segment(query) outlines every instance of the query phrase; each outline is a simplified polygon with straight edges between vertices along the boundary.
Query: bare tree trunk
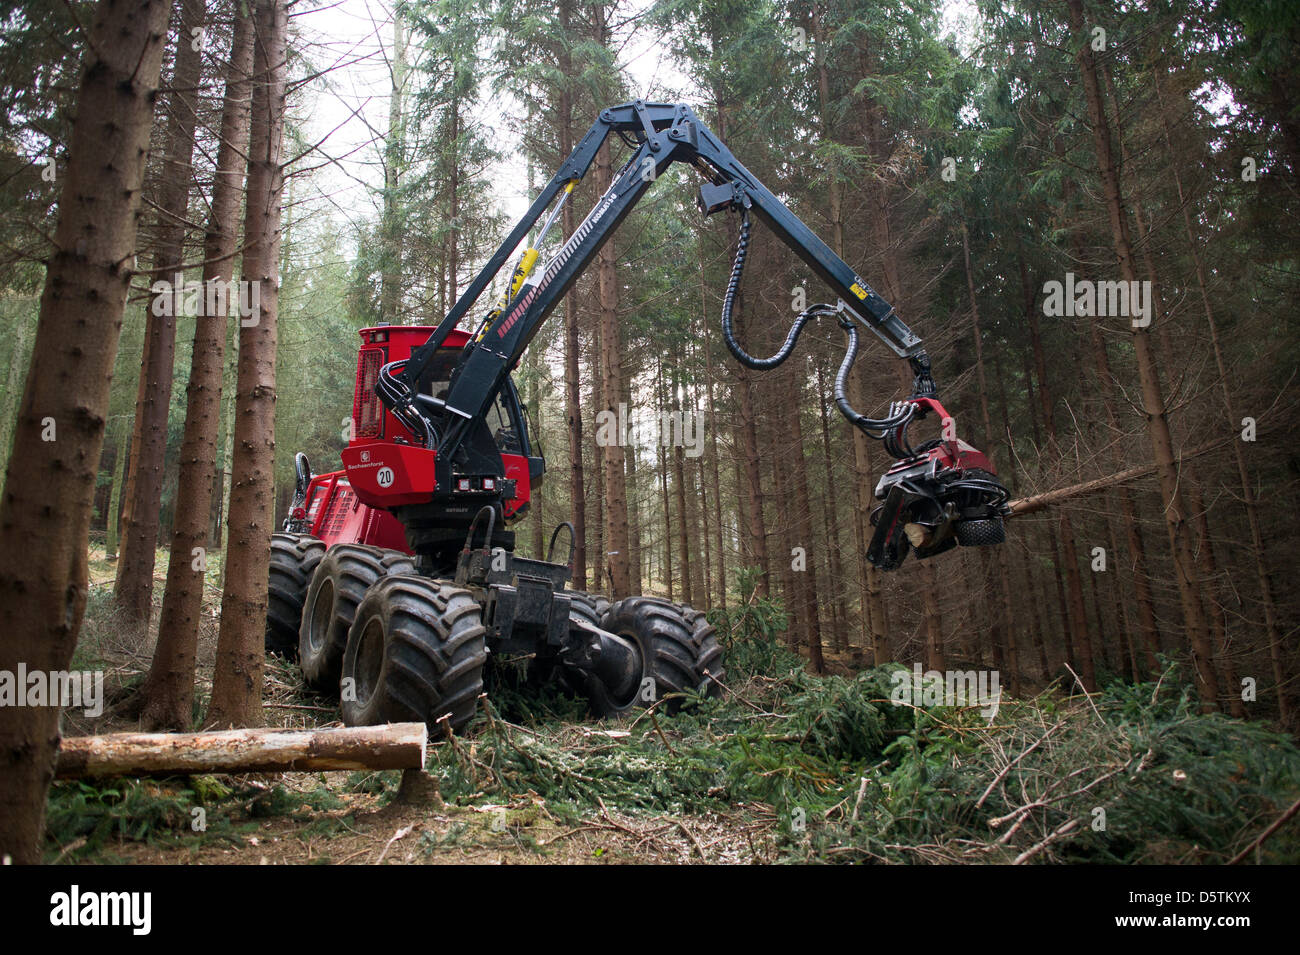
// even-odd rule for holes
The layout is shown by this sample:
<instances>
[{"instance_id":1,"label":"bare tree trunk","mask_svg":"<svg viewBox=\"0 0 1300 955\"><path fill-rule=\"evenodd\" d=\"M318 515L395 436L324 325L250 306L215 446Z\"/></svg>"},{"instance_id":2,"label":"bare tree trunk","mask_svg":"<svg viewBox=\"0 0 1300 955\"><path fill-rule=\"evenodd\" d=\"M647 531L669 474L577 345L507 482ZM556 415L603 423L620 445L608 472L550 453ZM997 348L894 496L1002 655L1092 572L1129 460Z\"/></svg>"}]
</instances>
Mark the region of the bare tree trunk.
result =
<instances>
[{"instance_id":1,"label":"bare tree trunk","mask_svg":"<svg viewBox=\"0 0 1300 955\"><path fill-rule=\"evenodd\" d=\"M604 509L604 475L603 452L596 439L596 429L592 428L589 451L593 465L592 497L589 502L591 522L596 537L593 548L589 548L592 585L594 590L605 591L611 586L608 572ZM602 336L599 316L593 313L590 319L592 323L588 337L590 344L588 359L591 374L589 408L599 408L603 401L603 383L601 367Z\"/></svg>"},{"instance_id":2,"label":"bare tree trunk","mask_svg":"<svg viewBox=\"0 0 1300 955\"><path fill-rule=\"evenodd\" d=\"M102 0L96 5L87 43L51 257L48 262L39 320L0 507L0 671L61 671L70 664L85 608L88 583L87 551L90 519L111 380L136 247L137 214L168 21L168 5L160 0ZM0 706L0 857L22 865L39 862L47 791L54 772L59 736L60 709L49 706Z\"/></svg>"},{"instance_id":3,"label":"bare tree trunk","mask_svg":"<svg viewBox=\"0 0 1300 955\"><path fill-rule=\"evenodd\" d=\"M214 489L217 431L221 408L227 316L205 315L196 320L191 372L187 392L187 410L165 595L159 622L159 636L150 671L140 691L142 728L149 730L186 728L192 720L195 662L206 575L208 521ZM253 66L253 26L251 16L236 14L208 229L204 245L204 281L219 287L230 282L238 236L238 220L249 134L251 74Z\"/></svg>"},{"instance_id":4,"label":"bare tree trunk","mask_svg":"<svg viewBox=\"0 0 1300 955\"><path fill-rule=\"evenodd\" d=\"M663 547L664 569L663 575L668 597L671 601L674 595L672 545L672 523L668 482L668 452L660 439L657 447L661 484L664 525ZM668 406L665 382L665 371L661 356L657 362L657 381L658 407L665 410Z\"/></svg>"},{"instance_id":5,"label":"bare tree trunk","mask_svg":"<svg viewBox=\"0 0 1300 955\"><path fill-rule=\"evenodd\" d=\"M641 532L639 464L635 442L629 440L623 449L623 466L626 477L626 488L628 523L628 546L630 593L637 594L642 593L643 583ZM633 420L636 411L631 388L634 372L625 367L620 381L621 399L627 409L628 421Z\"/></svg>"},{"instance_id":6,"label":"bare tree trunk","mask_svg":"<svg viewBox=\"0 0 1300 955\"><path fill-rule=\"evenodd\" d=\"M629 524L623 434L603 447L605 534L605 551L601 563L607 567L612 598L618 599L632 594L629 552ZM599 290L601 362L603 381L601 408L613 416L616 426L621 420L619 409L623 393L622 380L622 349L618 312L618 285L614 240L609 240L599 251L597 257L597 274ZM603 195L610 185L613 177L608 140L598 150L595 173L597 191Z\"/></svg>"},{"instance_id":7,"label":"bare tree trunk","mask_svg":"<svg viewBox=\"0 0 1300 955\"><path fill-rule=\"evenodd\" d=\"M586 511L583 458L583 429L579 364L580 348L576 294L572 289L565 295L565 403L570 462L570 501L574 540L572 579L574 589L587 590ZM559 120L560 154L567 157L574 147L573 110L571 96L567 87L562 87L559 99ZM566 242L575 230L573 201L565 202L561 215L563 234ZM558 7L562 30L567 34L572 6L569 0L563 0ZM572 75L567 46L561 44L560 71L566 76Z\"/></svg>"},{"instance_id":8,"label":"bare tree trunk","mask_svg":"<svg viewBox=\"0 0 1300 955\"><path fill-rule=\"evenodd\" d=\"M1280 722L1286 724L1289 720L1289 706L1285 689L1287 679L1282 657L1282 636L1255 492L1246 462L1243 441L1233 441L1233 449L1239 483L1251 538L1255 569L1265 616L1265 629L1276 688ZM1189 252L1192 258L1215 359L1224 408L1230 429L1234 431L1240 426L1229 385L1228 370L1220 339L1217 322L1209 292L1207 275L1192 225L1191 214L1176 161L1166 113L1164 109L1159 80L1155 84L1166 146L1171 159L1170 167L1177 191Z\"/></svg>"},{"instance_id":9,"label":"bare tree trunk","mask_svg":"<svg viewBox=\"0 0 1300 955\"><path fill-rule=\"evenodd\" d=\"M132 462L128 472L130 494L124 520L122 548L115 581L115 600L128 619L146 626L151 616L155 557L160 528L160 507L174 366L176 315L182 300L183 288L175 288L170 300L151 295L146 321L146 334L136 414L137 441L131 447ZM193 176L192 155L195 135L197 91L201 68L201 43L195 42L193 30L202 30L206 13L204 0L178 0L180 30L171 85L163 110L167 125L166 146L159 196L155 251L152 260L155 279L174 284L184 259L187 205Z\"/></svg>"},{"instance_id":10,"label":"bare tree trunk","mask_svg":"<svg viewBox=\"0 0 1300 955\"><path fill-rule=\"evenodd\" d=\"M240 328L240 338L229 533L212 699L206 722L210 726L246 726L260 723L270 537L272 526L277 331L281 201L284 184L282 154L286 93L287 14L284 0L259 0L255 8L255 58L243 257L240 271L244 280L259 283L260 306L254 323Z\"/></svg>"},{"instance_id":11,"label":"bare tree trunk","mask_svg":"<svg viewBox=\"0 0 1300 955\"><path fill-rule=\"evenodd\" d=\"M403 119L403 102L407 75L405 22L401 4L393 7L393 49L390 65L390 97L388 117L388 133L384 146L384 184L382 224L383 262L380 279L380 313L383 321L400 325L403 242L403 212L398 201L398 193L405 162L405 125Z\"/></svg>"},{"instance_id":12,"label":"bare tree trunk","mask_svg":"<svg viewBox=\"0 0 1300 955\"><path fill-rule=\"evenodd\" d=\"M1094 659L1089 631L1073 525L1068 513L1061 511L1058 521L1058 529L1061 546L1061 562L1057 565L1064 568L1068 599L1066 660L1077 667L1080 678L1086 690L1091 691L1096 688ZM1057 458L1062 456L1056 428L1053 402L1049 384L1038 316L1035 308L1027 307L1026 314L1028 321L1044 426L1049 445Z\"/></svg>"},{"instance_id":13,"label":"bare tree trunk","mask_svg":"<svg viewBox=\"0 0 1300 955\"><path fill-rule=\"evenodd\" d=\"M825 401L819 401L820 421L825 485L822 504L824 520L825 546L828 551L827 570L829 579L825 593L830 598L832 645L836 651L844 652L848 647L847 626L847 613L842 586L843 572L841 557L842 547L834 490L837 486L835 479L832 455L828 409ZM829 394L826 384L826 367L819 362L818 371L819 395Z\"/></svg>"},{"instance_id":14,"label":"bare tree trunk","mask_svg":"<svg viewBox=\"0 0 1300 955\"><path fill-rule=\"evenodd\" d=\"M126 461L129 454L128 441L130 426L129 419L124 415L115 417L115 424L111 426L115 440L114 468L106 518L106 536L105 550L106 560L117 560L121 495L126 466Z\"/></svg>"},{"instance_id":15,"label":"bare tree trunk","mask_svg":"<svg viewBox=\"0 0 1300 955\"><path fill-rule=\"evenodd\" d=\"M681 584L682 602L691 606L694 601L690 537L690 524L687 511L684 449L678 440L671 451L674 468L675 494L677 513L678 541L678 562L681 569ZM678 415L684 415L681 397L682 392L681 369L681 350L674 348L674 365L672 381L671 408Z\"/></svg>"},{"instance_id":16,"label":"bare tree trunk","mask_svg":"<svg viewBox=\"0 0 1300 955\"><path fill-rule=\"evenodd\" d=\"M1161 491L1188 641L1197 675L1197 687L1204 709L1213 710L1218 707L1218 683L1209 636L1199 599L1199 586L1192 530L1189 526L1157 364L1146 327L1133 327L1133 339L1153 454ZM1097 71L1090 46L1083 41L1075 57L1080 66L1103 189L1121 276L1125 282L1137 282L1126 212L1112 154L1110 125L1104 111ZM1077 37L1084 38L1085 26L1081 0L1068 0L1070 23Z\"/></svg>"},{"instance_id":17,"label":"bare tree trunk","mask_svg":"<svg viewBox=\"0 0 1300 955\"><path fill-rule=\"evenodd\" d=\"M727 607L726 553L724 547L722 505L722 486L717 435L718 419L714 393L714 371L709 337L705 335L702 339L705 356L707 415L711 472L713 489L715 549L717 556L717 590L720 608L725 611Z\"/></svg>"},{"instance_id":18,"label":"bare tree trunk","mask_svg":"<svg viewBox=\"0 0 1300 955\"><path fill-rule=\"evenodd\" d=\"M995 655L1004 656L1009 673L1009 687L1013 695L1019 693L1019 662L1013 625L1014 608L1008 563L1004 548L995 548L993 554L987 556L987 561L992 563L994 573L998 581L1000 601L998 605L996 630L993 639ZM970 257L968 230L964 218L961 226L964 267L971 306L972 325L981 420L985 441L992 441L993 434L988 399L988 389L983 357L982 332L977 293Z\"/></svg>"}]
</instances>

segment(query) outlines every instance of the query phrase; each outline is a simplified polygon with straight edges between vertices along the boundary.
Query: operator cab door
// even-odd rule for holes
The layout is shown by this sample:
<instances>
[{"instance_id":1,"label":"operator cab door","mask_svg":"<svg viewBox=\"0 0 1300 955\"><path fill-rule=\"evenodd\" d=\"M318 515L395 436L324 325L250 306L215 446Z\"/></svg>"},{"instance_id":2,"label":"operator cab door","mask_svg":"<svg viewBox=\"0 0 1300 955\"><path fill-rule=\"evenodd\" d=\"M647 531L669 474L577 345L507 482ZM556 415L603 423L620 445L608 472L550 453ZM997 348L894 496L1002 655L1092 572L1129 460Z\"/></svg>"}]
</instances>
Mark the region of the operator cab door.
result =
<instances>
[{"instance_id":1,"label":"operator cab door","mask_svg":"<svg viewBox=\"0 0 1300 955\"><path fill-rule=\"evenodd\" d=\"M527 421L512 378L507 377L502 387L487 410L482 423L476 423L463 446L484 448L484 442L490 442L501 455L513 455L526 459L531 487L539 487L544 470L544 459L540 454L533 456ZM440 348L427 366L419 382L420 392L445 401L453 371L463 353L461 348Z\"/></svg>"}]
</instances>

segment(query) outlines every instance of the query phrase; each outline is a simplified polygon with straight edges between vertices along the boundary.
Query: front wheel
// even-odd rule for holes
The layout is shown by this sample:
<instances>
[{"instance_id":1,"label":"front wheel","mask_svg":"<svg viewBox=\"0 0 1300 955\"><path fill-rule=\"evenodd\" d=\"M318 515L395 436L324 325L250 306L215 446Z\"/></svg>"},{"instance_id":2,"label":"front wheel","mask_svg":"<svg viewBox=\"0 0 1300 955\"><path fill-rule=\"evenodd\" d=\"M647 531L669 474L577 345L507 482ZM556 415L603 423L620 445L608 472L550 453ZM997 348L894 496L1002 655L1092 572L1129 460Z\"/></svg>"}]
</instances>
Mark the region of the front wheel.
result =
<instances>
[{"instance_id":1,"label":"front wheel","mask_svg":"<svg viewBox=\"0 0 1300 955\"><path fill-rule=\"evenodd\" d=\"M483 672L487 661L486 630L481 621L481 608L470 592L449 582L412 575L389 576L372 586L358 608L348 638L342 665L342 716L348 726L410 721L426 722L435 731L444 717L453 731L462 728L473 717L483 686Z\"/></svg>"},{"instance_id":2,"label":"front wheel","mask_svg":"<svg viewBox=\"0 0 1300 955\"><path fill-rule=\"evenodd\" d=\"M679 709L688 694L720 695L724 673L721 648L717 641L714 627L708 623L703 612L658 598L641 596L627 598L616 603L605 613L600 627L633 642L640 651L644 665L642 685L630 699L615 700L599 686L591 696L593 709L602 717L619 716L668 697L665 707L671 712Z\"/></svg>"}]
</instances>

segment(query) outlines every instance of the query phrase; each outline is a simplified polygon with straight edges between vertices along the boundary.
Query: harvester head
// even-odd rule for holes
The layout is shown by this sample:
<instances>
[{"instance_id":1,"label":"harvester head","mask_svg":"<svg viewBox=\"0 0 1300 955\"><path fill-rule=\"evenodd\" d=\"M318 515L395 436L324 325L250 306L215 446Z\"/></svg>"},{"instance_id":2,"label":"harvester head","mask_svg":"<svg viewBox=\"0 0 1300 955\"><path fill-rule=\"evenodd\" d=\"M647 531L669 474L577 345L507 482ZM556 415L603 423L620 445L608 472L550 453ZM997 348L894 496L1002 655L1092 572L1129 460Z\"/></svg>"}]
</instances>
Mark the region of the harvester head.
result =
<instances>
[{"instance_id":1,"label":"harvester head","mask_svg":"<svg viewBox=\"0 0 1300 955\"><path fill-rule=\"evenodd\" d=\"M870 516L875 529L868 551L868 559L883 571L897 568L913 548L920 559L944 552L954 546L985 546L1004 542L1003 518L1009 494L1000 483L987 456L953 434L953 420L934 397L922 397L909 399L915 410L886 437L886 446L898 460L880 479L874 494L881 503ZM913 449L907 442L906 431L910 422L931 412L937 413L943 423L944 436Z\"/></svg>"}]
</instances>

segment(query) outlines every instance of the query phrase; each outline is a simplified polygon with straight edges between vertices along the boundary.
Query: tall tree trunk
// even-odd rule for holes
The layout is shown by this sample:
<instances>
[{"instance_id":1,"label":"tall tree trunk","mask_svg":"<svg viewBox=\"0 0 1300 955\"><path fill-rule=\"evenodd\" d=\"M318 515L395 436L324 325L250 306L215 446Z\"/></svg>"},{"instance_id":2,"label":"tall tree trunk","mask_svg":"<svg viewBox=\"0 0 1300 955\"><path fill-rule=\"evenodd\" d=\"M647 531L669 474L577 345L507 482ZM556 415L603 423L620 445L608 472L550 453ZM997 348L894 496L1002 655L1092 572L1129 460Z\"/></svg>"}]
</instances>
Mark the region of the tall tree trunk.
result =
<instances>
[{"instance_id":1,"label":"tall tree trunk","mask_svg":"<svg viewBox=\"0 0 1300 955\"><path fill-rule=\"evenodd\" d=\"M0 671L62 671L69 667L85 609L88 584L87 551L90 519L112 376L137 240L137 214L168 21L168 5L160 0L102 0L96 6L87 42L51 256L48 262L38 325L0 507ZM0 706L0 857L21 865L39 863L47 794L58 749L60 709L52 706Z\"/></svg>"},{"instance_id":2,"label":"tall tree trunk","mask_svg":"<svg viewBox=\"0 0 1300 955\"><path fill-rule=\"evenodd\" d=\"M243 280L259 283L260 307L256 322L240 329L237 406L232 467L235 482L231 492L229 534L211 707L206 720L208 726L243 726L260 724L270 539L272 531L278 296L281 203L284 185L282 155L286 92L287 16L285 0L258 0L255 6L255 58L242 270Z\"/></svg>"},{"instance_id":3,"label":"tall tree trunk","mask_svg":"<svg viewBox=\"0 0 1300 955\"><path fill-rule=\"evenodd\" d=\"M225 315L205 315L196 320L191 372L187 392L187 410L166 587L159 623L159 636L150 670L140 692L142 729L186 729L192 721L195 663L206 576L208 519L212 503L224 366L227 321ZM204 282L219 287L230 282L238 236L238 220L249 135L251 73L253 66L253 25L251 16L236 14L225 93L210 216L204 244Z\"/></svg>"},{"instance_id":4,"label":"tall tree trunk","mask_svg":"<svg viewBox=\"0 0 1300 955\"><path fill-rule=\"evenodd\" d=\"M532 348L526 359L529 369L530 388L529 397L535 425L535 433L531 435L535 454L541 454L542 408L541 398L542 356L544 349L539 342L538 347ZM546 558L546 532L543 490L541 486L533 485L530 490L530 514L532 549L532 557L540 560Z\"/></svg>"},{"instance_id":5,"label":"tall tree trunk","mask_svg":"<svg viewBox=\"0 0 1300 955\"><path fill-rule=\"evenodd\" d=\"M608 568L607 576L612 598L618 599L631 595L631 576L628 508L623 434L603 447L605 534L605 555L601 563ZM619 406L623 397L622 374L622 347L618 311L618 285L615 244L611 238L598 252L597 263L602 378L603 382L601 407L612 416L617 426L621 420ZM603 195L613 180L609 144L607 140L597 153L595 174L597 192Z\"/></svg>"},{"instance_id":6,"label":"tall tree trunk","mask_svg":"<svg viewBox=\"0 0 1300 955\"><path fill-rule=\"evenodd\" d=\"M672 547L672 523L668 482L668 463L669 453L660 439L657 446L661 484L664 531L662 550L663 554L663 579L666 587L668 599L672 600L674 595ZM666 374L661 357L657 361L657 382L658 408L663 409L668 407L667 391L665 383Z\"/></svg>"},{"instance_id":7,"label":"tall tree trunk","mask_svg":"<svg viewBox=\"0 0 1300 955\"><path fill-rule=\"evenodd\" d=\"M714 509L713 522L717 568L717 591L720 608L725 611L727 607L727 571L724 541L722 502L722 486L717 434L718 420L714 392L714 369L709 337L705 335L701 338L705 359L707 414L706 425L708 429L711 479L714 491L713 500Z\"/></svg>"},{"instance_id":8,"label":"tall tree trunk","mask_svg":"<svg viewBox=\"0 0 1300 955\"><path fill-rule=\"evenodd\" d=\"M117 559L121 498L121 494L129 450L127 446L130 428L130 419L124 415L115 417L115 423L110 427L114 434L115 449L113 473L106 519L105 552L106 559L112 561Z\"/></svg>"},{"instance_id":9,"label":"tall tree trunk","mask_svg":"<svg viewBox=\"0 0 1300 955\"><path fill-rule=\"evenodd\" d=\"M387 135L384 145L384 182L382 228L382 266L380 280L380 312L382 320L394 324L403 322L400 315L404 222L404 212L398 194L405 165L405 125L403 117L403 104L407 73L406 35L403 11L400 4L393 7L393 49L390 64L390 94Z\"/></svg>"},{"instance_id":10,"label":"tall tree trunk","mask_svg":"<svg viewBox=\"0 0 1300 955\"><path fill-rule=\"evenodd\" d=\"M1090 636L1073 524L1068 512L1062 510L1058 516L1058 529L1062 551L1060 567L1064 568L1068 599L1066 660L1078 667L1078 675L1085 689L1090 692L1096 689L1094 655ZM1037 310L1031 307L1026 309L1036 372L1038 381L1038 392L1048 443L1055 457L1061 458L1061 448L1056 428L1052 395L1049 384Z\"/></svg>"},{"instance_id":11,"label":"tall tree trunk","mask_svg":"<svg viewBox=\"0 0 1300 955\"><path fill-rule=\"evenodd\" d=\"M587 590L586 513L583 456L583 428L579 367L580 348L576 294L571 288L564 299L565 319L565 403L570 462L570 492L571 520L574 530L572 583L575 590ZM560 154L566 158L574 147L573 104L567 86L562 86L558 99ZM565 202L561 215L564 240L568 241L575 229L574 203ZM562 32L568 35L572 6L571 0L561 0L558 8ZM566 77L573 74L567 45L561 44L560 71ZM601 588L598 580L594 589Z\"/></svg>"},{"instance_id":12,"label":"tall tree trunk","mask_svg":"<svg viewBox=\"0 0 1300 955\"><path fill-rule=\"evenodd\" d=\"M1151 443L1159 481L1184 620L1203 708L1212 711L1218 706L1218 683L1208 631L1199 600L1199 586L1192 529L1189 525L1160 379L1147 328L1133 327L1133 339ZM1112 154L1110 124L1105 114L1095 62L1086 40L1082 0L1068 0L1070 24L1081 45L1075 56L1081 71L1098 164L1121 278L1128 283L1137 281L1126 211Z\"/></svg>"},{"instance_id":13,"label":"tall tree trunk","mask_svg":"<svg viewBox=\"0 0 1300 955\"><path fill-rule=\"evenodd\" d=\"M1246 461L1244 442L1234 440L1233 449L1239 484L1251 539L1255 570L1265 617L1265 630L1276 689L1280 720L1285 725L1289 720L1289 706L1285 689L1287 679L1282 657L1282 635L1268 560L1264 544L1258 504ZM1206 269L1193 228L1189 200L1185 195L1181 176L1179 172L1158 77L1154 84L1161 118L1164 139L1170 159L1170 168L1178 196L1182 219L1212 346L1223 404L1229 428L1234 430L1240 427L1229 384L1228 370L1209 289ZM1234 686L1231 693L1239 699L1239 694Z\"/></svg>"},{"instance_id":14,"label":"tall tree trunk","mask_svg":"<svg viewBox=\"0 0 1300 955\"><path fill-rule=\"evenodd\" d=\"M671 451L674 470L675 496L677 513L678 563L681 570L681 592L682 602L689 605L694 603L690 533L690 523L687 510L684 449L680 441L676 441ZM671 409L677 415L685 415L681 398L683 388L681 376L682 362L681 348L674 348L674 364L672 380Z\"/></svg>"},{"instance_id":15,"label":"tall tree trunk","mask_svg":"<svg viewBox=\"0 0 1300 955\"><path fill-rule=\"evenodd\" d=\"M626 488L628 523L628 557L631 594L640 594L643 588L640 502L638 457L635 442L629 440L623 448L623 465L626 478ZM626 367L621 377L621 400L626 407L629 422L634 419L636 412L631 386L634 373Z\"/></svg>"},{"instance_id":16,"label":"tall tree trunk","mask_svg":"<svg viewBox=\"0 0 1300 955\"><path fill-rule=\"evenodd\" d=\"M986 563L990 563L998 583L1000 600L997 606L994 641L995 665L999 666L998 657L1003 657L1009 673L1009 689L1014 696L1019 694L1019 662L1013 623L1015 614L1007 555L1004 548L999 547L990 555L986 555ZM975 355L977 386L984 440L991 443L994 434L989 410L988 389L983 357L982 330L976 286L970 257L969 238L964 218L961 226L964 268L971 305L972 331Z\"/></svg>"},{"instance_id":17,"label":"tall tree trunk","mask_svg":"<svg viewBox=\"0 0 1300 955\"><path fill-rule=\"evenodd\" d=\"M848 648L847 615L843 590L842 543L836 505L835 490L838 486L834 472L828 409L825 400L819 400L819 405L825 483L822 504L824 520L825 546L828 551L827 569L828 582L825 592L830 599L831 615L832 647L842 653ZM818 378L819 396L828 395L826 366L818 362Z\"/></svg>"},{"instance_id":18,"label":"tall tree trunk","mask_svg":"<svg viewBox=\"0 0 1300 955\"><path fill-rule=\"evenodd\" d=\"M610 585L607 561L604 509L604 479L603 450L596 441L596 431L593 427L588 451L594 466L593 470L592 495L589 502L591 521L596 537L593 548L589 548L591 577L594 590L606 591ZM601 368L601 326L599 320L597 303L590 316L591 325L588 336L590 347L588 357L591 377L588 407L599 408L603 402L603 382Z\"/></svg>"},{"instance_id":19,"label":"tall tree trunk","mask_svg":"<svg viewBox=\"0 0 1300 955\"><path fill-rule=\"evenodd\" d=\"M136 411L136 440L131 449L132 460L128 472L130 494L124 521L122 548L115 583L115 601L129 620L147 626L151 615L155 556L160 527L160 508L174 367L176 316L182 302L183 288L174 288L170 300L152 295L147 313L145 345ZM192 163L202 46L192 32L203 29L206 13L204 0L179 0L179 35L171 84L164 108L167 130L159 197L153 265L155 279L174 284L184 261L188 199L193 176Z\"/></svg>"}]
</instances>

